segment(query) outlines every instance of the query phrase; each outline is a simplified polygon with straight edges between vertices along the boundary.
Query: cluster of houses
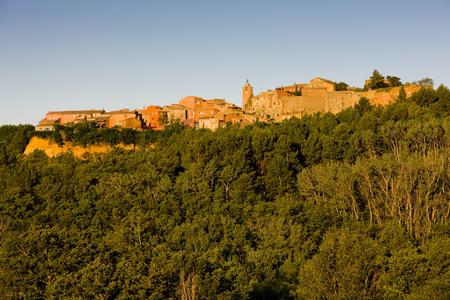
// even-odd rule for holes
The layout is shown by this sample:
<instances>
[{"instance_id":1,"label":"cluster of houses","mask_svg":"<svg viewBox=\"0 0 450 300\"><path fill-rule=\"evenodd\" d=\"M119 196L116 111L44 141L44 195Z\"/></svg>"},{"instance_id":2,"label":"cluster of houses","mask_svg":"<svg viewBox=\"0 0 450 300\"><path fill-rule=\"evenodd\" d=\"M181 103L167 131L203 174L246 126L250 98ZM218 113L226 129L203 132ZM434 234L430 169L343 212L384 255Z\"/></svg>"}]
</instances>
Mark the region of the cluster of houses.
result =
<instances>
[{"instance_id":1,"label":"cluster of houses","mask_svg":"<svg viewBox=\"0 0 450 300\"><path fill-rule=\"evenodd\" d=\"M337 113L346 108L354 105L363 97L369 99L372 105L385 105L395 100L400 92L401 87L393 87L387 91L370 90L365 92L358 91L354 88L350 88L344 91L336 91L336 82L318 77L311 80L309 84L295 84L262 92L258 95L253 95L253 87L249 84L248 79L242 90L242 108L237 106L222 99L205 100L199 97L188 96L179 101L179 103L166 106L149 106L141 110L137 109L131 111L127 109L107 112L103 110L69 111L58 111L48 112L45 119L41 120L35 130L54 130L55 124L62 126L69 124L74 124L85 121L92 122L99 128L112 128L116 127L140 129L153 129L158 130L163 129L165 125L173 121L179 121L187 127L198 128L205 128L213 130L225 126L228 122L237 123L243 126L253 123L258 118L261 122L274 121L281 121L294 116L298 118L319 112L324 113L328 112ZM407 97L421 88L421 86L403 86Z\"/></svg>"},{"instance_id":2,"label":"cluster of houses","mask_svg":"<svg viewBox=\"0 0 450 300\"><path fill-rule=\"evenodd\" d=\"M83 122L92 122L97 128L131 128L139 130L146 129L162 130L164 126L173 121L179 121L187 127L198 128L205 128L213 130L224 126L228 122L241 124L243 126L256 121L256 117L253 115L244 114L243 110L239 107L222 99L205 100L199 97L188 96L179 101L179 103L161 107L159 106L150 106L135 110L123 109L115 111L96 110L64 111L51 111L46 114L46 118L40 121L36 128L37 131L54 131L55 125L64 126L68 124L75 124Z\"/></svg>"}]
</instances>

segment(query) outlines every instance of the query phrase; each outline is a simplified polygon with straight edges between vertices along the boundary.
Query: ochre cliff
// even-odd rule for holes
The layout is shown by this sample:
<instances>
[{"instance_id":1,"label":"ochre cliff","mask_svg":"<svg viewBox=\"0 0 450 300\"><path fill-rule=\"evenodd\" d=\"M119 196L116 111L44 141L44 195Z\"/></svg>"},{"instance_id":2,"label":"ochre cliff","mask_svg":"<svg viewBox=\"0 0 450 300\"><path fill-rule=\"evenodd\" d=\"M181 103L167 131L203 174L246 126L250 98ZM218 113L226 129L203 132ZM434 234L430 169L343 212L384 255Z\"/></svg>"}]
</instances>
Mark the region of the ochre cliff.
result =
<instances>
[{"instance_id":1,"label":"ochre cliff","mask_svg":"<svg viewBox=\"0 0 450 300\"><path fill-rule=\"evenodd\" d=\"M54 157L61 153L71 150L75 157L82 157L86 152L91 153L101 153L108 152L114 148L108 145L104 146L88 146L85 148L78 146L74 146L69 143L67 143L61 147L56 144L51 142L47 139L41 139L37 137L33 137L30 141L25 150L24 154L27 155L37 149L42 150L50 157ZM120 145L119 147L129 150L134 148L133 145L125 146Z\"/></svg>"}]
</instances>

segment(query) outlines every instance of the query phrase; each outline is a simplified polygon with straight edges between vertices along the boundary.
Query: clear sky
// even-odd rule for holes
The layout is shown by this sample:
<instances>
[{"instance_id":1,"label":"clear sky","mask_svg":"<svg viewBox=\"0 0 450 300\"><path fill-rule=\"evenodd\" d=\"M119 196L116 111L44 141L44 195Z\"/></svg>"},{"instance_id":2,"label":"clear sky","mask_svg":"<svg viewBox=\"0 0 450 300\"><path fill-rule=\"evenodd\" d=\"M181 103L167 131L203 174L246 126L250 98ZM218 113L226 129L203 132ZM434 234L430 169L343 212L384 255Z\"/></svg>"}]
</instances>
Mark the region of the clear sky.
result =
<instances>
[{"instance_id":1,"label":"clear sky","mask_svg":"<svg viewBox=\"0 0 450 300\"><path fill-rule=\"evenodd\" d=\"M206 99L221 98L241 106L241 92L247 78L254 88L255 94L283 85L309 82L311 78L320 77L361 87L376 68L382 75L398 76L404 82L430 77L435 83L450 86L450 0L378 0L317 0L313 1L223 0L146 0L0 0L0 124L37 124L48 111L94 109L116 110L123 108L135 109L150 105L166 105L177 102L185 96L197 96Z\"/></svg>"}]
</instances>

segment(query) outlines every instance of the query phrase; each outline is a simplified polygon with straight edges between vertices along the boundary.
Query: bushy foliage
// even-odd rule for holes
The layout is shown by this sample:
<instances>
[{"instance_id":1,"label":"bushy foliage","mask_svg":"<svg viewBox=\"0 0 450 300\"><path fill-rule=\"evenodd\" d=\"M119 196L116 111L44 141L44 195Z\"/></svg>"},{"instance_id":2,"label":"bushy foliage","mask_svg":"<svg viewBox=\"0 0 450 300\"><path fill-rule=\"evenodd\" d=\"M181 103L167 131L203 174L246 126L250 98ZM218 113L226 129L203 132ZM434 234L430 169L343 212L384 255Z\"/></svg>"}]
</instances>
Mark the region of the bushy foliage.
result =
<instances>
[{"instance_id":1,"label":"bushy foliage","mask_svg":"<svg viewBox=\"0 0 450 300\"><path fill-rule=\"evenodd\" d=\"M62 146L65 142L69 142L76 146L86 147L89 145L103 145L116 146L120 144L125 145L130 145L146 147L155 143L159 140L168 138L174 134L180 134L184 128L181 124L174 122L168 125L162 131L149 129L142 131L138 131L134 129L126 128L110 128L106 129L100 128L96 128L93 123L83 122L74 125L68 124L65 126L61 126L62 128L55 126L54 131L38 132L29 132L29 138L36 136L42 138L49 138L60 146Z\"/></svg>"},{"instance_id":2,"label":"bushy foliage","mask_svg":"<svg viewBox=\"0 0 450 300\"><path fill-rule=\"evenodd\" d=\"M62 138L80 144L93 142L130 143L154 146L135 150L116 149L106 154L76 158L69 152L50 158L42 151L35 151L26 157L10 156L24 147L18 142L10 145L20 128L0 128L0 298L155 299L245 299L340 299L423 298L448 299L450 266L449 193L450 116L433 105L448 106L448 88L443 87L433 92L422 92L408 99L402 99L385 107L374 107L365 99L338 114L319 114L272 124L259 123L243 128L231 126L215 131L185 129L175 124L162 131L97 130L87 125L63 130Z\"/></svg>"}]
</instances>

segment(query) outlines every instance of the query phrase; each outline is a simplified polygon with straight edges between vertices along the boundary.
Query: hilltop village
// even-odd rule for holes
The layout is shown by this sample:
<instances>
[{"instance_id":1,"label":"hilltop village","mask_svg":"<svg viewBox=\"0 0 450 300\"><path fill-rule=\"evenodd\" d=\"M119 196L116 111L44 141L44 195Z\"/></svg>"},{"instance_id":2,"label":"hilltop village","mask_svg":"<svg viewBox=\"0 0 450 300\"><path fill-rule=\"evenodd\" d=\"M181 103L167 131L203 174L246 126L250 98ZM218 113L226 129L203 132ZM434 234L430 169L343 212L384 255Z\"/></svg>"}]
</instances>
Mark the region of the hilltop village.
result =
<instances>
[{"instance_id":1,"label":"hilltop village","mask_svg":"<svg viewBox=\"0 0 450 300\"><path fill-rule=\"evenodd\" d=\"M152 105L142 109L123 109L115 111L96 110L64 111L51 111L46 114L46 118L40 121L38 126L36 126L36 130L41 131L54 130L54 124L62 125L79 123L85 121L94 123L97 128L112 128L116 127L120 128L147 129L162 130L164 126L173 121L177 120L187 127L198 128L207 128L213 130L224 126L225 123L230 121L234 123L238 122L244 124L255 120L256 117L247 116L243 113L242 109L231 103L227 103L222 99L205 100L199 97L188 96L179 101L179 103L161 107Z\"/></svg>"},{"instance_id":2,"label":"hilltop village","mask_svg":"<svg viewBox=\"0 0 450 300\"><path fill-rule=\"evenodd\" d=\"M223 127L228 123L244 126L252 123L258 120L263 122L274 121L278 122L293 116L300 118L308 114L332 112L337 113L346 108L353 106L363 97L369 99L372 105L385 105L395 100L400 92L400 86L380 90L372 89L365 91L355 88L336 89L337 84L333 81L317 77L311 80L309 84L296 84L278 87L273 90L262 92L258 95L253 95L253 88L247 80L242 89L242 107L227 102L223 99L206 100L200 97L190 96L185 97L176 104L161 107L151 105L142 109L109 111L95 109L75 111L49 111L44 119L35 127L37 131L53 131L56 125L76 124L84 121L91 122L98 128L131 128L139 130L148 129L161 130L166 125L174 121L180 121L185 127L198 128L206 128L212 130ZM421 88L419 85L408 85L403 87L407 97Z\"/></svg>"}]
</instances>

